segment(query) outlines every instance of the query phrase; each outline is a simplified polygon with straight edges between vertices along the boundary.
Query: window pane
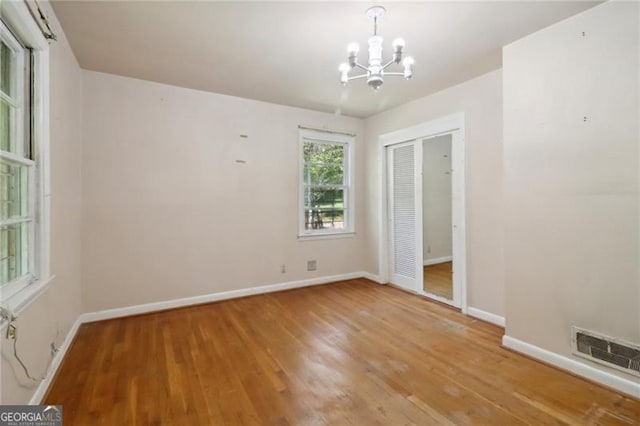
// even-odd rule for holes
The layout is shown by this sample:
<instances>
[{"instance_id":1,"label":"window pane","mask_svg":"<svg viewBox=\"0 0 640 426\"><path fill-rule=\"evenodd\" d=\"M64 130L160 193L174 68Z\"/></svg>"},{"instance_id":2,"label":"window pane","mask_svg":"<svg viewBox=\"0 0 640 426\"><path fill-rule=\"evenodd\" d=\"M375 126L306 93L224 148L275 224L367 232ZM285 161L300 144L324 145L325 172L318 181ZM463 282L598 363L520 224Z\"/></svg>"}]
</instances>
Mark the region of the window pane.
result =
<instances>
[{"instance_id":1,"label":"window pane","mask_svg":"<svg viewBox=\"0 0 640 426\"><path fill-rule=\"evenodd\" d=\"M29 272L29 235L31 223L22 223L0 227L0 286L1 286L17 278L21 277Z\"/></svg>"},{"instance_id":2,"label":"window pane","mask_svg":"<svg viewBox=\"0 0 640 426\"><path fill-rule=\"evenodd\" d=\"M342 230L346 228L344 217L346 216L346 211L342 209L316 210L312 209L305 209L305 230L310 230L331 229Z\"/></svg>"},{"instance_id":3,"label":"window pane","mask_svg":"<svg viewBox=\"0 0 640 426\"><path fill-rule=\"evenodd\" d=\"M325 185L329 184L338 185L344 184L344 180L345 146L341 144L330 144L305 141L304 146L304 182L308 184Z\"/></svg>"},{"instance_id":4,"label":"window pane","mask_svg":"<svg viewBox=\"0 0 640 426\"><path fill-rule=\"evenodd\" d=\"M15 121L15 109L4 100L0 99L0 150L14 153L14 149L12 149L11 139L14 133L13 124Z\"/></svg>"},{"instance_id":5,"label":"window pane","mask_svg":"<svg viewBox=\"0 0 640 426\"><path fill-rule=\"evenodd\" d=\"M345 229L345 209L344 196L345 192L343 189L310 187L305 189L304 199L305 221L305 229Z\"/></svg>"},{"instance_id":6,"label":"window pane","mask_svg":"<svg viewBox=\"0 0 640 426\"><path fill-rule=\"evenodd\" d=\"M10 96L14 96L12 85L12 71L14 67L15 55L3 41L0 41L0 90L6 94Z\"/></svg>"},{"instance_id":7,"label":"window pane","mask_svg":"<svg viewBox=\"0 0 640 426\"><path fill-rule=\"evenodd\" d=\"M29 215L28 182L28 167L15 164L4 159L0 159L0 220L3 221L10 219L25 218Z\"/></svg>"},{"instance_id":8,"label":"window pane","mask_svg":"<svg viewBox=\"0 0 640 426\"><path fill-rule=\"evenodd\" d=\"M342 209L344 206L344 189L340 188L332 188L312 187L314 186L305 188L304 197L304 206L312 208L338 208Z\"/></svg>"}]
</instances>

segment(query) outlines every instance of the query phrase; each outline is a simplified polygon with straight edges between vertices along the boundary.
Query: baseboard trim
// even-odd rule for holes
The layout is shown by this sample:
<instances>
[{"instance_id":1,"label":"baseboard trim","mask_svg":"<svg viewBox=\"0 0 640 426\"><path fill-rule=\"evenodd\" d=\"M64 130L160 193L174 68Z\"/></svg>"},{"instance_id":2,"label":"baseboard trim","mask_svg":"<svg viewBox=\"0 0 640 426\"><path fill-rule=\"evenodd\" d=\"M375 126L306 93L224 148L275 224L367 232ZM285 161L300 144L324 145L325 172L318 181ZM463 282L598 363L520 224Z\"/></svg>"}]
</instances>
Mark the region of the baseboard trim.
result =
<instances>
[{"instance_id":1,"label":"baseboard trim","mask_svg":"<svg viewBox=\"0 0 640 426\"><path fill-rule=\"evenodd\" d=\"M426 266L438 264L446 262L452 261L452 256L446 256L444 257L437 258L431 259L427 259L423 261L423 265Z\"/></svg>"},{"instance_id":2,"label":"baseboard trim","mask_svg":"<svg viewBox=\"0 0 640 426\"><path fill-rule=\"evenodd\" d=\"M632 381L612 374L584 363L569 358L536 346L506 335L502 337L502 345L507 348L531 357L594 382L636 398L640 398L640 384Z\"/></svg>"},{"instance_id":3,"label":"baseboard trim","mask_svg":"<svg viewBox=\"0 0 640 426\"><path fill-rule=\"evenodd\" d=\"M473 317L496 325L505 328L505 318L501 316L485 311L472 307L468 307L466 314Z\"/></svg>"},{"instance_id":4,"label":"baseboard trim","mask_svg":"<svg viewBox=\"0 0 640 426\"><path fill-rule=\"evenodd\" d=\"M379 275L367 272L361 272L362 277L370 280L375 282L379 284L387 284L387 282L384 282Z\"/></svg>"},{"instance_id":5,"label":"baseboard trim","mask_svg":"<svg viewBox=\"0 0 640 426\"><path fill-rule=\"evenodd\" d=\"M281 283L247 288L203 295L130 306L87 313L81 315L82 323L92 322L154 312L171 309L237 298L280 291L311 286L325 284L333 282L358 278L363 277L363 272L354 272L345 274L335 275Z\"/></svg>"},{"instance_id":6,"label":"baseboard trim","mask_svg":"<svg viewBox=\"0 0 640 426\"><path fill-rule=\"evenodd\" d=\"M81 317L79 316L69 330L62 344L53 359L47 375L44 380L40 382L29 402L29 405L36 405L40 404L45 395L63 360L72 343L81 324L82 324Z\"/></svg>"}]
</instances>

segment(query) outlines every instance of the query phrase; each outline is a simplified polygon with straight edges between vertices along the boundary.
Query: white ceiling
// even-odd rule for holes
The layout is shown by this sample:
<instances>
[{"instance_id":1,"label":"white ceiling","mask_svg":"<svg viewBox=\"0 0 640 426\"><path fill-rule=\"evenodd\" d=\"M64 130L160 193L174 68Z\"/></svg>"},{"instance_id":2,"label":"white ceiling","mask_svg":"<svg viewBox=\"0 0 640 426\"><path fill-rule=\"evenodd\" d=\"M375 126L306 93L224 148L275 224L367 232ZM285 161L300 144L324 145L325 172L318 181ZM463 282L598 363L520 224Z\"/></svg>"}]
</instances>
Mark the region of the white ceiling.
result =
<instances>
[{"instance_id":1,"label":"white ceiling","mask_svg":"<svg viewBox=\"0 0 640 426\"><path fill-rule=\"evenodd\" d=\"M379 23L379 34L385 37L385 55L390 55L392 39L401 36L406 40L405 52L415 58L414 77L411 81L389 76L377 94L359 79L343 88L339 83L338 65L346 60L346 44L356 40L363 48L373 28L363 12L375 2L307 2L101 1L54 1L53 6L82 68L252 99L360 117L365 117L429 94L501 67L501 46L597 4L593 1L435 2L378 2L387 8L387 13ZM364 47L360 54L360 62L366 62Z\"/></svg>"}]
</instances>

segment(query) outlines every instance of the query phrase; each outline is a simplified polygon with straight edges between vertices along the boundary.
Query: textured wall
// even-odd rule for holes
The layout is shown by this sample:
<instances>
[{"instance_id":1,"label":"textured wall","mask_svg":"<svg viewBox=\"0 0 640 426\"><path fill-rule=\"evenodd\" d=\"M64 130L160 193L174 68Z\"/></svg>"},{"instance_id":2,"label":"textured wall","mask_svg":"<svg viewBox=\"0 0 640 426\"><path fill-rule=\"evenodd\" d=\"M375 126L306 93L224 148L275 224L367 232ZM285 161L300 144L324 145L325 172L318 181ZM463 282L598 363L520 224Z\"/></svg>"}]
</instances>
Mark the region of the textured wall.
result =
<instances>
[{"instance_id":1,"label":"textured wall","mask_svg":"<svg viewBox=\"0 0 640 426\"><path fill-rule=\"evenodd\" d=\"M640 344L639 217L638 199L639 113L638 93L639 67L638 2L608 2L515 42L504 49L504 125L506 306L508 335L562 355L571 356L570 326L574 325ZM596 367L618 374L615 370L591 364Z\"/></svg>"},{"instance_id":2,"label":"textured wall","mask_svg":"<svg viewBox=\"0 0 640 426\"><path fill-rule=\"evenodd\" d=\"M282 106L100 73L85 71L84 76L83 229L83 281L86 310L93 311L317 277L363 271L363 128L362 120ZM305 241L298 241L298 125L344 130L357 133L355 152L356 235L346 238ZM317 272L306 271L307 260L317 259ZM281 273L283 263L288 271Z\"/></svg>"},{"instance_id":3,"label":"textured wall","mask_svg":"<svg viewBox=\"0 0 640 426\"><path fill-rule=\"evenodd\" d=\"M51 192L51 273L56 276L49 289L22 312L17 323L18 327L20 352L32 375L39 377L43 374L50 358L50 344L55 340L58 345L63 341L70 327L81 312L81 235L82 147L81 127L82 117L82 73L61 28L47 2L39 2L47 11L58 39L50 48L50 146ZM13 357L13 343L5 339L4 332L0 338L3 354L0 366L1 395L0 404L21 404L29 401L35 389Z\"/></svg>"},{"instance_id":4,"label":"textured wall","mask_svg":"<svg viewBox=\"0 0 640 426\"><path fill-rule=\"evenodd\" d=\"M378 246L380 237L378 227L380 200L378 157L378 139L380 135L443 117L458 112L464 112L466 119L466 154L467 176L466 188L467 242L467 282L469 306L498 315L504 315L502 192L502 73L498 70L429 96L425 97L366 119L366 210L368 214L365 232L368 250L366 260L367 271L378 273Z\"/></svg>"}]
</instances>

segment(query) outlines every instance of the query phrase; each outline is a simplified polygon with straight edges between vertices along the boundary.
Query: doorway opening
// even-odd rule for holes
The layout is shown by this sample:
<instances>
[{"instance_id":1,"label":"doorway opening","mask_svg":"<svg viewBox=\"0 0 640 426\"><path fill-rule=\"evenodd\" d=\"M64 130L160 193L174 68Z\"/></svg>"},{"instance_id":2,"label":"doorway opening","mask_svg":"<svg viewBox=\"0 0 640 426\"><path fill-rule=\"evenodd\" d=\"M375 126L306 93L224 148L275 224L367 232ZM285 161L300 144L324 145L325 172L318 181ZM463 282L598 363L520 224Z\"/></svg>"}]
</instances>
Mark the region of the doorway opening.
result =
<instances>
[{"instance_id":1,"label":"doorway opening","mask_svg":"<svg viewBox=\"0 0 640 426\"><path fill-rule=\"evenodd\" d=\"M380 136L381 169L383 177L381 184L380 229L382 237L380 243L380 271L381 279L404 289L459 308L466 314L466 246L465 221L464 114L461 113Z\"/></svg>"}]
</instances>

